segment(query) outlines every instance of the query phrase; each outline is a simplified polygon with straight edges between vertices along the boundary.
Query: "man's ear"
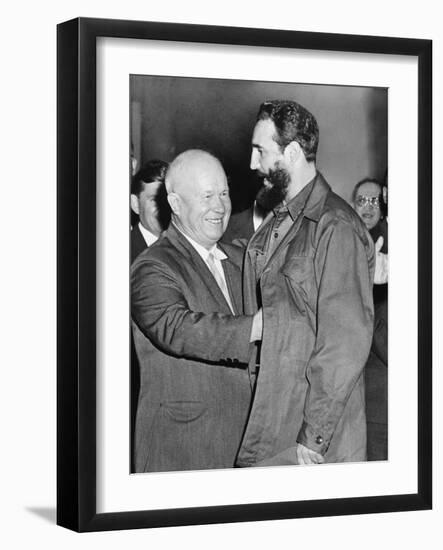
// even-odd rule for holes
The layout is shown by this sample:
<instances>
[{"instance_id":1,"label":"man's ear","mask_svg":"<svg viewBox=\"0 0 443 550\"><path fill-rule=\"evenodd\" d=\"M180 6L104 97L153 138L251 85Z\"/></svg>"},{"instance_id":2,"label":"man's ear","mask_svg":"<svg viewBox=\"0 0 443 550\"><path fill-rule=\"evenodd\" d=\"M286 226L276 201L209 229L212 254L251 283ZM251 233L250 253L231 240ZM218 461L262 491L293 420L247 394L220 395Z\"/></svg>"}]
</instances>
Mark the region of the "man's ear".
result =
<instances>
[{"instance_id":1,"label":"man's ear","mask_svg":"<svg viewBox=\"0 0 443 550\"><path fill-rule=\"evenodd\" d=\"M167 199L173 214L179 214L179 198L177 194L173 192L172 192L167 195Z\"/></svg>"},{"instance_id":2,"label":"man's ear","mask_svg":"<svg viewBox=\"0 0 443 550\"><path fill-rule=\"evenodd\" d=\"M295 141L291 141L286 147L284 151L284 157L285 155L287 162L288 160L290 164L293 164L298 161L298 160L303 153L302 149L299 143Z\"/></svg>"},{"instance_id":3,"label":"man's ear","mask_svg":"<svg viewBox=\"0 0 443 550\"><path fill-rule=\"evenodd\" d=\"M134 213L139 214L139 202L138 198L135 194L131 194L130 199L131 209L132 209Z\"/></svg>"}]
</instances>

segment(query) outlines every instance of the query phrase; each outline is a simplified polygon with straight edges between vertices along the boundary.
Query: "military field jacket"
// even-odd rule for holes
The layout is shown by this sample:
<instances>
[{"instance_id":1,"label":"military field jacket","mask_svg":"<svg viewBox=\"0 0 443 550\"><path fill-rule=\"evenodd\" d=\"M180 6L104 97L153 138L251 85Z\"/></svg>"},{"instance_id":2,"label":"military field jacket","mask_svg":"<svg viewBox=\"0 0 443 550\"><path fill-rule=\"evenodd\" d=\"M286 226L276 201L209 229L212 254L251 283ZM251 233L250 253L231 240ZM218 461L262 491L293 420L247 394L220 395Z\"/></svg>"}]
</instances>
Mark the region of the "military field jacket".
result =
<instances>
[{"instance_id":1,"label":"military field jacket","mask_svg":"<svg viewBox=\"0 0 443 550\"><path fill-rule=\"evenodd\" d=\"M374 248L372 240L360 218L348 204L333 192L319 172L302 212L295 212L293 225L270 257L264 261L273 219L272 212L252 238L247 248L244 269L244 313L253 314L261 304L264 316L264 326L258 375L255 374L255 365L251 365L251 376L256 378L255 396L237 461L238 466L296 463L296 442L300 443L322 454L327 462L358 461L366 458L366 431L363 369L370 350L373 328L373 305L372 290L374 263Z\"/></svg>"}]
</instances>

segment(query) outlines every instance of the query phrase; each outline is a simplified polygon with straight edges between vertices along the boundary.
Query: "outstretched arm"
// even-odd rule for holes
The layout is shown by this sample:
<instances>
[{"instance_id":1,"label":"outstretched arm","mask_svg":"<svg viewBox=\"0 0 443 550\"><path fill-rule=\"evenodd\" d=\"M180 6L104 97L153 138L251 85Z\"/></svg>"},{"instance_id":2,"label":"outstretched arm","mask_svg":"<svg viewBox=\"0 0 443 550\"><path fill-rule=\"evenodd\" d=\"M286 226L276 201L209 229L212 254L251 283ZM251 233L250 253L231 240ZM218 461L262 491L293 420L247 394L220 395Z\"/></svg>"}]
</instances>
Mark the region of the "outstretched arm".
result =
<instances>
[{"instance_id":1,"label":"outstretched arm","mask_svg":"<svg viewBox=\"0 0 443 550\"><path fill-rule=\"evenodd\" d=\"M143 333L155 345L171 355L219 363L245 363L249 361L250 341L261 338L261 312L255 315L241 316L229 315L217 312L207 313L191 310L177 277L160 263L155 261L148 261L138 265L132 274L131 287L131 303L133 319Z\"/></svg>"}]
</instances>

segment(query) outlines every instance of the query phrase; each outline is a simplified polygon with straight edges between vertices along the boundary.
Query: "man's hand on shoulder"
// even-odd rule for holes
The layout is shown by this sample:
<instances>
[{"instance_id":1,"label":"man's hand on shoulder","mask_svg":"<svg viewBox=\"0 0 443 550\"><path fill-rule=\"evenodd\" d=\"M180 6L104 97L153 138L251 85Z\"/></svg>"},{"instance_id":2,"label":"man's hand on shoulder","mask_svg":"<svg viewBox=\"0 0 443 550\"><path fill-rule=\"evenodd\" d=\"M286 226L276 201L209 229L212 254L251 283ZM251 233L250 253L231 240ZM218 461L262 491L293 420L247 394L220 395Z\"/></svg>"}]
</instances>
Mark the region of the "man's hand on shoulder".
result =
<instances>
[{"instance_id":1,"label":"man's hand on shoulder","mask_svg":"<svg viewBox=\"0 0 443 550\"><path fill-rule=\"evenodd\" d=\"M297 456L298 464L319 464L324 463L324 457L320 454L310 449L299 443L297 445Z\"/></svg>"}]
</instances>

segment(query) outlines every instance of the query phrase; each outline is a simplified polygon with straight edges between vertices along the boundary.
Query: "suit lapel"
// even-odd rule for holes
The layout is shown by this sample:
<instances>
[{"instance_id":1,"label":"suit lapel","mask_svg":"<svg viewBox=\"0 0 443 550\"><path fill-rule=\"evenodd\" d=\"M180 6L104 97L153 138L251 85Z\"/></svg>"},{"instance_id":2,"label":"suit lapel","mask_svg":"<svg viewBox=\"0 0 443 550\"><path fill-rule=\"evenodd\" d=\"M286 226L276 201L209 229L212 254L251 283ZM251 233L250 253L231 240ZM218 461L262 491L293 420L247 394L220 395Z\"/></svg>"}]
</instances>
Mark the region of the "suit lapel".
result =
<instances>
[{"instance_id":1,"label":"suit lapel","mask_svg":"<svg viewBox=\"0 0 443 550\"><path fill-rule=\"evenodd\" d=\"M196 275L202 278L214 299L217 303L217 311L221 313L232 314L231 310L222 291L206 263L196 251L192 249L195 255ZM224 266L226 260L222 260L222 264L224 271L229 294L232 302L232 293L226 275L226 270Z\"/></svg>"},{"instance_id":2,"label":"suit lapel","mask_svg":"<svg viewBox=\"0 0 443 550\"><path fill-rule=\"evenodd\" d=\"M232 305L234 309L234 314L239 315L242 311L242 300L239 291L240 290L239 285L235 282L240 280L241 276L238 272L239 268L230 261L229 257L221 261L222 265L228 290ZM224 299L225 303L227 301Z\"/></svg>"},{"instance_id":3,"label":"suit lapel","mask_svg":"<svg viewBox=\"0 0 443 550\"><path fill-rule=\"evenodd\" d=\"M137 256L147 248L146 242L141 232L137 223L131 231L131 264L137 257Z\"/></svg>"},{"instance_id":4,"label":"suit lapel","mask_svg":"<svg viewBox=\"0 0 443 550\"><path fill-rule=\"evenodd\" d=\"M219 286L207 265L192 245L171 223L167 231L167 236L172 243L178 250L188 261L195 273L196 278L203 280L210 294L217 305L215 310L221 313L232 314L231 310ZM232 289L227 277L226 280L231 300L234 304ZM226 276L226 270L223 264L228 260L223 260L222 265ZM232 307L236 308L236 304Z\"/></svg>"}]
</instances>

